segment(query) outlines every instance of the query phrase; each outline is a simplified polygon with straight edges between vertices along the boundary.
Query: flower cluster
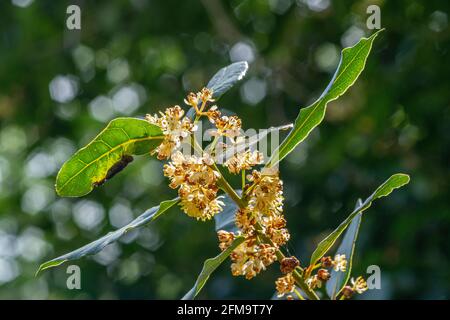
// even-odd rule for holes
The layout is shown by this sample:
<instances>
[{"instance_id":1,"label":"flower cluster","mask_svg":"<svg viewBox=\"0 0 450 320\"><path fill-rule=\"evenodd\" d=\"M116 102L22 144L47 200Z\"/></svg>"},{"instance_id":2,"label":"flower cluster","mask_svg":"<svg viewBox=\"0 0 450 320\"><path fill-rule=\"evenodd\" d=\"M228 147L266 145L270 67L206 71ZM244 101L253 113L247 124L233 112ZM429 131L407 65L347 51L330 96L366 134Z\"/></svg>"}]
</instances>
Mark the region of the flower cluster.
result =
<instances>
[{"instance_id":1,"label":"flower cluster","mask_svg":"<svg viewBox=\"0 0 450 320\"><path fill-rule=\"evenodd\" d=\"M243 170L249 170L253 167L263 162L263 157L262 153L258 151L253 151L247 150L241 153L236 152L233 156L228 159L224 164L228 169L230 173L234 174L238 174Z\"/></svg>"},{"instance_id":2,"label":"flower cluster","mask_svg":"<svg viewBox=\"0 0 450 320\"><path fill-rule=\"evenodd\" d=\"M291 273L288 273L288 274L284 276L277 279L275 283L278 296L278 297L282 297L283 295L292 293L295 289L295 282L294 278Z\"/></svg>"},{"instance_id":3,"label":"flower cluster","mask_svg":"<svg viewBox=\"0 0 450 320\"><path fill-rule=\"evenodd\" d=\"M231 253L230 257L232 261L231 271L234 276L245 276L246 279L251 279L263 270L265 270L267 266L271 264L276 260L275 250L276 249L267 244L261 243L257 244L256 238L247 239L247 240Z\"/></svg>"},{"instance_id":4,"label":"flower cluster","mask_svg":"<svg viewBox=\"0 0 450 320\"><path fill-rule=\"evenodd\" d=\"M244 208L239 209L236 213L235 220L236 225L239 229L241 234L245 237L245 241L232 252L231 257L233 262L231 267L233 275L241 275L249 279L254 277L277 259L276 252L280 246L284 245L288 241L290 236L286 226L286 222L282 214L283 197L282 194L282 182L279 178L277 172L265 171L261 172L254 170L247 179L254 184L243 192L247 191L246 197L248 201L248 205ZM227 247L223 240L219 235L220 246L222 249Z\"/></svg>"},{"instance_id":5,"label":"flower cluster","mask_svg":"<svg viewBox=\"0 0 450 320\"><path fill-rule=\"evenodd\" d=\"M323 257L320 264L308 268L300 274L296 273L301 263L294 257L284 257L279 248L288 242L290 236L283 213L283 183L277 170L264 168L260 171L254 170L244 178L242 194L238 202L240 207L235 214L235 223L239 230L238 235L244 239L231 253L231 271L234 276L243 276L247 279L253 278L279 258L281 271L283 275L276 280L275 285L279 297L286 295L288 299L292 299L292 294L295 290L297 276L305 277L306 284L313 290L322 286L323 282L328 281L330 277L330 270L346 272L347 262L345 255L338 254L333 258ZM184 140L196 131L196 123L204 115L215 126L212 135L216 137L214 147L219 136L226 137L233 147L240 146L245 139L241 134L242 121L236 116L223 116L216 105L209 107L208 102L214 102L212 91L204 87L200 92L188 94L184 102L195 110L196 116L193 121L184 116L184 111L178 106L171 107L158 115L147 115L145 120L162 128L164 140L154 152L160 160L169 159L168 163L164 165L164 175L170 179L170 187L178 190L181 208L187 215L202 221L209 220L223 209L224 204L218 194L219 185L229 192L221 174L208 150L200 155L184 155L179 150ZM261 152L249 150L248 146L234 152L223 164L232 175L250 170L264 161ZM367 290L367 284L361 276L342 289L343 297L348 298L355 292L361 293ZM222 251L230 247L236 239L237 234L223 230L218 231L219 246ZM197 147L195 138L188 141ZM229 155L229 145L223 144ZM319 268L315 274L311 275L312 270Z\"/></svg>"},{"instance_id":6,"label":"flower cluster","mask_svg":"<svg viewBox=\"0 0 450 320\"><path fill-rule=\"evenodd\" d=\"M360 276L356 278L357 279L351 278L351 286L347 285L342 290L342 294L344 298L351 298L356 291L359 294L361 294L367 290L368 290L367 284L363 277Z\"/></svg>"},{"instance_id":7,"label":"flower cluster","mask_svg":"<svg viewBox=\"0 0 450 320\"><path fill-rule=\"evenodd\" d=\"M198 116L207 116L211 123L212 123L216 126L216 130L213 130L212 135L221 136L225 136L233 138L239 136L241 128L242 123L240 118L236 116L223 116L216 105L210 107L208 111L205 111L207 102L214 102L213 96L213 92L207 88L203 88L200 92L196 93L190 93L184 101L188 105L194 108Z\"/></svg>"},{"instance_id":8,"label":"flower cluster","mask_svg":"<svg viewBox=\"0 0 450 320\"><path fill-rule=\"evenodd\" d=\"M164 113L160 112L159 117L157 114L153 115L147 114L145 119L150 123L158 126L162 129L164 136L164 141L152 152L157 154L157 158L160 160L168 159L173 152L179 148L183 139L187 137L197 129L195 127L189 118L184 117L184 112L179 105L166 109Z\"/></svg>"},{"instance_id":9,"label":"flower cluster","mask_svg":"<svg viewBox=\"0 0 450 320\"><path fill-rule=\"evenodd\" d=\"M284 276L278 278L275 283L277 293L278 297L283 297L281 296L287 295L288 301L291 297L290 293L294 292L295 288L295 281L293 275L293 273L300 263L296 257L292 256L293 257L287 257L283 258L280 262L280 269Z\"/></svg>"},{"instance_id":10,"label":"flower cluster","mask_svg":"<svg viewBox=\"0 0 450 320\"><path fill-rule=\"evenodd\" d=\"M193 92L189 93L187 97L184 100L185 104L186 104L192 107L196 110L196 113L200 115L208 102L214 102L213 96L213 92L209 89L207 88L203 88L200 92L194 93Z\"/></svg>"},{"instance_id":11,"label":"flower cluster","mask_svg":"<svg viewBox=\"0 0 450 320\"><path fill-rule=\"evenodd\" d=\"M336 254L334 259L332 262L332 264L334 271L340 271L344 272L346 271L347 263L346 256L343 254Z\"/></svg>"},{"instance_id":12,"label":"flower cluster","mask_svg":"<svg viewBox=\"0 0 450 320\"><path fill-rule=\"evenodd\" d=\"M331 276L329 271L326 269L331 268L336 272L340 271L345 272L346 270L347 262L346 258L344 254L336 254L333 260L329 255L321 258L320 268L315 275L312 275L306 279L307 285L312 289L321 288L323 283L329 280Z\"/></svg>"},{"instance_id":13,"label":"flower cluster","mask_svg":"<svg viewBox=\"0 0 450 320\"><path fill-rule=\"evenodd\" d=\"M240 135L241 127L242 124L241 119L236 116L221 116L220 111L213 109L208 115L211 122L216 126L216 130L214 130L210 133L214 136L224 136L234 138Z\"/></svg>"},{"instance_id":14,"label":"flower cluster","mask_svg":"<svg viewBox=\"0 0 450 320\"><path fill-rule=\"evenodd\" d=\"M219 173L212 168L213 160L207 155L202 157L192 156L184 156L181 152L177 151L172 155L171 160L168 164L164 165L164 175L170 178L170 182L169 186L174 189L178 188L178 193L181 200L181 207L186 214L199 220L205 221L210 219L216 214L222 210L223 203L217 195L218 190L217 181Z\"/></svg>"},{"instance_id":15,"label":"flower cluster","mask_svg":"<svg viewBox=\"0 0 450 320\"><path fill-rule=\"evenodd\" d=\"M188 215L202 221L208 220L222 210L223 203L218 195L217 179L221 176L213 167L214 163L213 159L206 153L201 156L186 156L178 151L182 142L198 128L189 118L184 117L184 112L179 105L167 109L164 113L146 116L146 120L150 123L158 126L163 130L164 140L152 153L156 153L159 160L170 159L169 163L164 166L164 175L170 179L170 187L174 189L178 188L178 193L180 197L180 205L183 211ZM216 106L211 107L209 111L205 111L208 102L213 102L213 92L204 87L200 92L189 94L183 102L194 108L198 117L204 115L208 117L216 126L218 134L232 137L238 135L241 127L241 120L235 116L231 117L222 116ZM252 155L242 160L242 164L230 163L230 167L235 166L249 167L250 163L258 162L259 158Z\"/></svg>"}]
</instances>

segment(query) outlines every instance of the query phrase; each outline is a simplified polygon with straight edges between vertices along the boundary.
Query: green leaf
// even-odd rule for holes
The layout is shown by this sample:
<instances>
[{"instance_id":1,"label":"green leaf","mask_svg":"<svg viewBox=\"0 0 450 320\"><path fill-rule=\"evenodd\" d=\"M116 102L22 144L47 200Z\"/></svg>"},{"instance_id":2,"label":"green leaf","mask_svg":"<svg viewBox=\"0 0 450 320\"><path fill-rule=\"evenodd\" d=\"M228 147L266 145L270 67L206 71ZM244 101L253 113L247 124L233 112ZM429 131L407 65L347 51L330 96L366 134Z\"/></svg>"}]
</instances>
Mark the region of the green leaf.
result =
<instances>
[{"instance_id":1,"label":"green leaf","mask_svg":"<svg viewBox=\"0 0 450 320\"><path fill-rule=\"evenodd\" d=\"M221 154L219 149L219 154L216 155L219 157L223 156L225 160L231 158L234 154L242 152L249 149L251 150L255 150L258 143L259 143L264 139L273 133L278 134L283 131L287 131L288 129L292 128L292 124L285 125L276 127L272 127L265 129L260 130L256 133L249 136L243 136L243 139L235 144L234 143L232 148L227 148L223 155ZM274 137L272 135L272 140Z\"/></svg>"},{"instance_id":2,"label":"green leaf","mask_svg":"<svg viewBox=\"0 0 450 320\"><path fill-rule=\"evenodd\" d=\"M230 89L236 83L244 77L248 68L248 63L245 61L241 61L229 65L221 69L213 76L209 82L206 87L213 90L213 98L217 98Z\"/></svg>"},{"instance_id":3,"label":"green leaf","mask_svg":"<svg viewBox=\"0 0 450 320\"><path fill-rule=\"evenodd\" d=\"M121 160L124 155L140 155L148 153L157 147L161 142L163 138L163 133L159 127L151 124L144 120L133 118L118 118L111 121L103 131L86 146L75 153L68 161L64 163L57 176L56 183L56 191L58 195L68 197L79 197L88 194L94 187L106 177L108 170Z\"/></svg>"},{"instance_id":4,"label":"green leaf","mask_svg":"<svg viewBox=\"0 0 450 320\"><path fill-rule=\"evenodd\" d=\"M244 237L238 236L230 246L225 250L220 253L220 254L213 258L207 259L204 263L202 270L195 283L193 287L190 291L186 293L182 300L191 300L195 298L201 290L209 278L212 273L221 265L232 252L236 248L244 241Z\"/></svg>"},{"instance_id":5,"label":"green leaf","mask_svg":"<svg viewBox=\"0 0 450 320\"><path fill-rule=\"evenodd\" d=\"M224 230L230 232L237 233L238 229L235 224L235 213L237 212L238 208L237 204L226 194L222 200L225 205L222 211L214 216L215 224L215 231ZM241 190L235 190L239 196L241 194Z\"/></svg>"},{"instance_id":6,"label":"green leaf","mask_svg":"<svg viewBox=\"0 0 450 320\"><path fill-rule=\"evenodd\" d=\"M270 167L275 165L284 158L300 143L308 136L311 131L321 123L325 115L327 104L343 95L354 83L363 70L374 40L377 36L380 30L368 38L362 38L357 44L352 47L343 49L340 62L336 71L333 77L323 93L313 104L305 108L301 109L299 114L295 122L294 127L286 138L279 147L273 154L266 167Z\"/></svg>"},{"instance_id":7,"label":"green leaf","mask_svg":"<svg viewBox=\"0 0 450 320\"><path fill-rule=\"evenodd\" d=\"M330 279L326 282L326 290L328 295L330 299L335 300L337 296L342 289L348 281L350 277L352 268L352 262L354 251L355 246L362 217L362 213L358 213L352 220L347 230L339 247L336 252L336 254L342 254L346 256L347 262L347 267L345 272L337 271L332 270ZM362 205L362 200L358 199L355 209Z\"/></svg>"},{"instance_id":8,"label":"green leaf","mask_svg":"<svg viewBox=\"0 0 450 320\"><path fill-rule=\"evenodd\" d=\"M407 184L410 180L408 175L399 173L393 175L386 181L382 185L378 187L374 193L369 197L359 206L330 234L323 240L319 244L313 253L311 258L310 264L313 265L322 257L325 255L345 229L347 228L355 216L370 207L373 201L379 198L389 195L393 190L401 187Z\"/></svg>"},{"instance_id":9,"label":"green leaf","mask_svg":"<svg viewBox=\"0 0 450 320\"><path fill-rule=\"evenodd\" d=\"M247 71L248 67L248 63L245 61L241 61L229 65L220 69L215 75L211 78L206 87L213 90L213 98L217 99L232 87L240 80L244 77ZM194 108L190 108L185 116L192 120L196 117L196 113ZM199 102L199 107L201 104Z\"/></svg>"},{"instance_id":10,"label":"green leaf","mask_svg":"<svg viewBox=\"0 0 450 320\"><path fill-rule=\"evenodd\" d=\"M149 209L128 224L117 230L109 233L102 237L76 250L41 264L36 273L36 275L41 271L53 267L58 266L68 261L78 259L88 255L92 255L99 252L108 245L116 241L128 232L144 225L154 220L164 213L173 206L180 200L176 197L175 199L164 201L158 205Z\"/></svg>"}]
</instances>

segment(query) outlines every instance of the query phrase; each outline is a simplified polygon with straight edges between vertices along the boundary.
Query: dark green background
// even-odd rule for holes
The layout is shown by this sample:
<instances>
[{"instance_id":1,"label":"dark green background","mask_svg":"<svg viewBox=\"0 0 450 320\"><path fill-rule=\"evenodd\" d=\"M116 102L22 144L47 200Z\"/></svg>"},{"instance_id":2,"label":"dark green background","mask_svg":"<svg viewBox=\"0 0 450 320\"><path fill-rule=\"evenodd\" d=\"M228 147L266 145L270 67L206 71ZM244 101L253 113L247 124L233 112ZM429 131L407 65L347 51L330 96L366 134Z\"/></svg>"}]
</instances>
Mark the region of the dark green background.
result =
<instances>
[{"instance_id":1,"label":"dark green background","mask_svg":"<svg viewBox=\"0 0 450 320\"><path fill-rule=\"evenodd\" d=\"M75 149L81 147L99 131L111 117L125 115L141 116L181 102L187 91L200 89L219 68L230 63L244 47L253 57L247 77L219 101L219 105L240 115L246 128L260 128L292 122L300 109L318 97L332 76L338 52L355 38L372 33L365 26L367 5L378 4L381 8L381 24L386 30L377 39L363 74L345 96L330 105L324 122L281 166L286 198L285 212L292 237L288 249L306 262L316 244L349 213L358 197L366 197L391 174L401 172L410 173L412 181L408 186L377 202L363 217L360 239L356 249L354 275L365 274L366 267L375 264L381 266L382 289L368 292L360 298L393 298L436 299L450 298L449 247L450 84L448 1L314 1L310 0L184 1L167 0L75 1L35 1L23 8L13 4L27 1L7 0L0 5L0 298L62 299L71 298L179 298L192 286L204 260L218 253L213 222L197 223L175 208L151 226L108 248L102 255L77 261L82 273L82 290L66 290L66 266L47 271L35 279L34 273L41 262L86 244L157 203L174 196L161 172L162 164L149 157L140 157L123 173L82 199L58 199L53 190L54 179L59 167ZM200 298L271 298L279 271L275 265L252 281L231 277L228 261L215 273L201 293ZM70 31L65 28L66 6L78 2L82 11L82 31ZM60 91L73 94L52 96L50 89L59 84Z\"/></svg>"}]
</instances>

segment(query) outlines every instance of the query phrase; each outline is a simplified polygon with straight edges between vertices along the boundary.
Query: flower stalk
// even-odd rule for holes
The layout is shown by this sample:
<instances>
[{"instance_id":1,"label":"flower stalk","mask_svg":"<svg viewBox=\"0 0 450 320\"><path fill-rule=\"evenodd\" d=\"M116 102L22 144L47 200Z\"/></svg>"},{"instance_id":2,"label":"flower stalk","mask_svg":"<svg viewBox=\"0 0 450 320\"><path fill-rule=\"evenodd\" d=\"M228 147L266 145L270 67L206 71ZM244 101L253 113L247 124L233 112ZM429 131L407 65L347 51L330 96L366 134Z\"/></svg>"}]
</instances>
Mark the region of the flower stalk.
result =
<instances>
[{"instance_id":1,"label":"flower stalk","mask_svg":"<svg viewBox=\"0 0 450 320\"><path fill-rule=\"evenodd\" d=\"M218 170L220 174L220 177L218 181L218 185L223 191L227 193L230 197L241 209L245 209L247 205L245 200L239 196L224 177L219 168L214 164L216 170ZM294 270L292 274L298 287L307 295L309 299L314 300L319 300L319 298L315 292L309 288L301 274L303 271L300 267L296 267L301 271ZM263 242L268 243L274 246L273 241L260 231L258 234L263 240ZM275 253L278 261L281 261L286 257L280 249L276 249ZM260 230L263 228L259 223L256 223L256 228Z\"/></svg>"}]
</instances>

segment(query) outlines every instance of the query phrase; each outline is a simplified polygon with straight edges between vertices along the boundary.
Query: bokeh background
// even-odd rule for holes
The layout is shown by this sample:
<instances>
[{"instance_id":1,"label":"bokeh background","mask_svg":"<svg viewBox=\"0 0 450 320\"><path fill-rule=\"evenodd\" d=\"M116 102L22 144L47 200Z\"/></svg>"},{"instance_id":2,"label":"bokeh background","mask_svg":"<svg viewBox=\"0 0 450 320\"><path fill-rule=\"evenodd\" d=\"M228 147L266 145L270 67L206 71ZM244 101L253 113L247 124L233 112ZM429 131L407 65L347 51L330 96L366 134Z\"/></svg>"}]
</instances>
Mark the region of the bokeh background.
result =
<instances>
[{"instance_id":1,"label":"bokeh background","mask_svg":"<svg viewBox=\"0 0 450 320\"><path fill-rule=\"evenodd\" d=\"M119 116L141 116L181 102L187 91L200 89L218 69L234 61L246 60L251 64L247 77L219 101L220 106L239 114L247 128L263 128L292 122L300 109L318 97L332 76L342 48L354 44L360 37L372 33L366 27L367 5L376 4L381 7L381 24L386 30L376 41L363 74L345 96L330 105L324 123L281 165L286 197L286 215L292 236L288 249L303 261L307 260L318 241L329 232L349 213L358 197L366 197L385 179L395 172L408 172L412 179L408 186L379 201L364 215L354 263L354 275L365 274L366 266L378 264L382 272L382 290L373 290L360 297L379 299L448 299L450 292L449 240L450 224L449 184L450 146L450 30L448 25L449 1L422 1L238 0L166 1L148 0L86 1L4 0L0 8L0 299L81 299L180 298L193 284L205 259L219 253L213 222L197 223L175 208L155 223L132 234L93 257L76 261L82 272L81 290L67 290L66 265L33 277L41 262L77 248L126 223L149 207L174 196L161 172L162 164L150 157L141 157L105 186L80 199L63 199L56 196L53 186L58 167L78 148L83 146L113 118ZM270 298L274 291L274 281L279 273L275 264L264 273L250 281L231 276L228 262L220 267L200 294L201 298ZM70 31L65 27L66 7L77 3L82 9L82 30Z\"/></svg>"}]
</instances>

